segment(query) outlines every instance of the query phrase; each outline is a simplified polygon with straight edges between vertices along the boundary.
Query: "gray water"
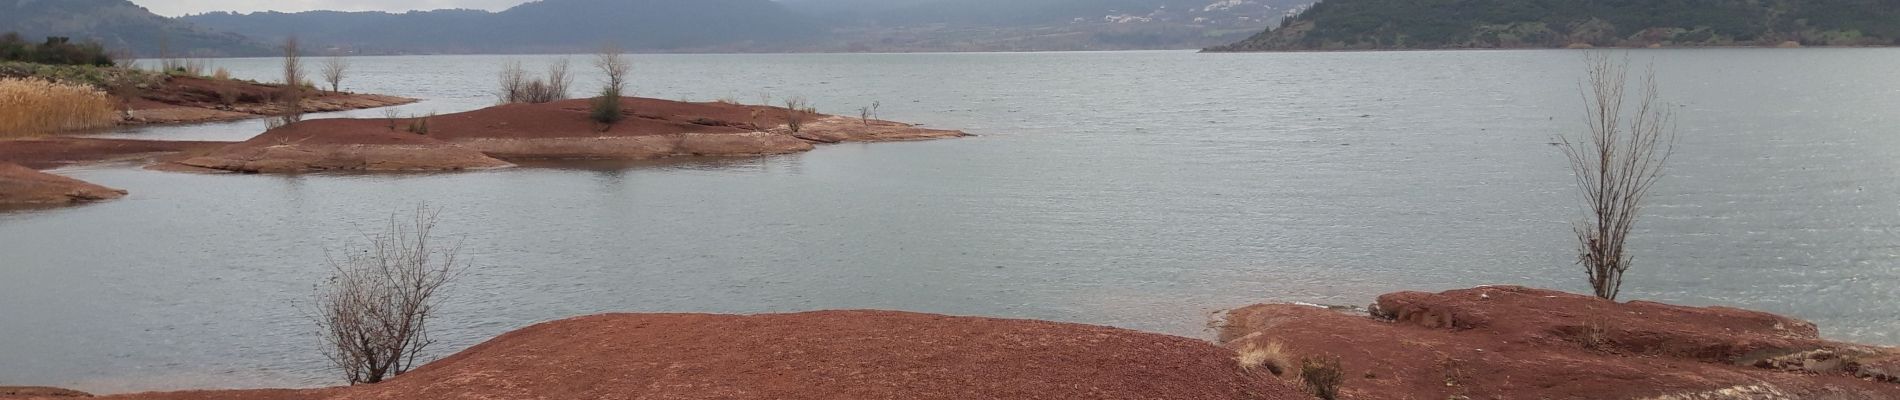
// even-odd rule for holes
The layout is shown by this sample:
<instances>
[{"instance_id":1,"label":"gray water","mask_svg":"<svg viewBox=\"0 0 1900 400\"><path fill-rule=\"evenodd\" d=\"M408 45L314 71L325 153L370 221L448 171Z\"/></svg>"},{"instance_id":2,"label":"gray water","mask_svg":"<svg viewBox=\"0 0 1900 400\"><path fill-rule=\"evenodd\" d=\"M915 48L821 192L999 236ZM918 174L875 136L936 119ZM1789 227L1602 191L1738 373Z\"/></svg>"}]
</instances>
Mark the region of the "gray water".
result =
<instances>
[{"instance_id":1,"label":"gray water","mask_svg":"<svg viewBox=\"0 0 1900 400\"><path fill-rule=\"evenodd\" d=\"M57 385L104 392L202 387L271 387L333 384L305 309L332 253L388 217L428 202L475 266L453 288L439 327L445 353L536 322L599 312L765 312L865 308L1072 321L1199 337L1214 311L1268 300L1361 305L1383 292L1513 284L1586 291L1568 224L1580 215L1568 171L1551 135L1582 130L1582 53L1573 50L1200 55L1186 52L848 55L637 55L636 89L643 96L693 100L809 97L825 112L847 114L878 100L882 117L981 134L975 138L926 142L834 145L791 156L628 165L561 165L451 174L244 176L151 172L128 165L96 165L55 172L131 191L126 199L81 207L0 215L0 384ZM1816 321L1830 338L1900 346L1900 112L1900 51L1881 49L1636 51L1631 59L1655 65L1665 99L1678 104L1682 142L1637 236L1625 298L1767 310ZM453 112L485 107L502 56L359 57L345 89L424 98L404 113ZM261 121L135 129L106 136L240 140L262 131ZM240 77L269 79L275 59L217 60ZM522 57L533 67L551 57Z\"/></svg>"}]
</instances>

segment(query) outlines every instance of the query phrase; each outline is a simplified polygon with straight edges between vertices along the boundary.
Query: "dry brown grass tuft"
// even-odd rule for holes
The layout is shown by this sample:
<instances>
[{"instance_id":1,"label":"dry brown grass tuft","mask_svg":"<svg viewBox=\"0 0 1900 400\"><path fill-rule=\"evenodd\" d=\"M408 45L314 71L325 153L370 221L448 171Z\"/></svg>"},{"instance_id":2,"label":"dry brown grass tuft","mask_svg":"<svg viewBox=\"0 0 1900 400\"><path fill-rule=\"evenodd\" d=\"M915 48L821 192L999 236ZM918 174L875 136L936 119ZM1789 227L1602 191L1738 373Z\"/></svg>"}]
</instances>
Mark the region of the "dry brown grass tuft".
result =
<instances>
[{"instance_id":1,"label":"dry brown grass tuft","mask_svg":"<svg viewBox=\"0 0 1900 400\"><path fill-rule=\"evenodd\" d=\"M0 137L13 137L42 135L63 131L107 127L117 122L112 99L104 92L89 86L56 83L30 79L0 79Z\"/></svg>"},{"instance_id":2,"label":"dry brown grass tuft","mask_svg":"<svg viewBox=\"0 0 1900 400\"><path fill-rule=\"evenodd\" d=\"M1273 375L1284 377L1286 373L1290 371L1293 364L1292 358L1285 352L1283 344L1277 341L1272 341L1263 346L1256 345L1253 341L1246 343L1238 352L1237 360L1242 367L1246 369L1264 368Z\"/></svg>"}]
</instances>

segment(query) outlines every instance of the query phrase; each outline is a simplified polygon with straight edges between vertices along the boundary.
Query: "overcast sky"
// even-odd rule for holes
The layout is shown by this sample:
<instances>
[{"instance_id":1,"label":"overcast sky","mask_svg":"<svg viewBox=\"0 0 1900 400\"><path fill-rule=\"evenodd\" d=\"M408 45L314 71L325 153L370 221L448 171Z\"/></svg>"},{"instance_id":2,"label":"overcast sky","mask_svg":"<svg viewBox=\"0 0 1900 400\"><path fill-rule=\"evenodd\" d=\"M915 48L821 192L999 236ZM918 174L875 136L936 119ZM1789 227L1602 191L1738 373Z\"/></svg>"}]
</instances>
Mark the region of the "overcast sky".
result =
<instances>
[{"instance_id":1,"label":"overcast sky","mask_svg":"<svg viewBox=\"0 0 1900 400\"><path fill-rule=\"evenodd\" d=\"M216 11L237 11L242 12L265 11L277 11L292 12L324 9L331 10L358 11L393 11L428 10L450 8L465 8L499 10L523 3L529 0L133 0L133 2L145 7L158 14L166 16L175 16Z\"/></svg>"}]
</instances>

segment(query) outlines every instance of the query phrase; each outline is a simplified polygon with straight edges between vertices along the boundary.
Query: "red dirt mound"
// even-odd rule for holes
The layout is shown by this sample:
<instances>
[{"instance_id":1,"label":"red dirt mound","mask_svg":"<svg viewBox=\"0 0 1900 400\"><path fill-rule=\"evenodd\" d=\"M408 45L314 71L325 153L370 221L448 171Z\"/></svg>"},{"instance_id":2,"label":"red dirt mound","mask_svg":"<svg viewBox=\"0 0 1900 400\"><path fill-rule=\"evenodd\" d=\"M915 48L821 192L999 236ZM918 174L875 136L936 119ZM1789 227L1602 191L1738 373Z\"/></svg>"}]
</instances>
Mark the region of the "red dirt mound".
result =
<instances>
[{"instance_id":1,"label":"red dirt mound","mask_svg":"<svg viewBox=\"0 0 1900 400\"><path fill-rule=\"evenodd\" d=\"M10 208L21 207L61 206L123 197L127 192L97 185L61 176L49 174L15 164L0 162L0 207Z\"/></svg>"},{"instance_id":2,"label":"red dirt mound","mask_svg":"<svg viewBox=\"0 0 1900 400\"><path fill-rule=\"evenodd\" d=\"M229 79L214 79L184 76L168 77L163 85L141 92L139 98L130 102L131 114L124 124L164 124L218 121L254 118L282 113L286 108L276 99L283 90L281 85ZM384 95L348 93L336 93L319 90L305 90L301 96L300 109L305 112L328 112L381 107L412 103L418 100Z\"/></svg>"},{"instance_id":3,"label":"red dirt mound","mask_svg":"<svg viewBox=\"0 0 1900 400\"><path fill-rule=\"evenodd\" d=\"M426 150L451 147L455 152L472 151L507 160L556 159L646 159L679 156L747 156L785 154L811 150L816 142L916 140L969 136L963 132L926 129L894 122L854 119L818 114L800 114L808 121L799 132L792 132L787 123L792 114L784 108L716 103L693 103L641 98L624 98L622 106L623 121L606 127L589 118L592 100L579 99L540 104L509 104L474 111L423 118L375 119L332 119L305 121L275 130L236 146L184 163L193 166L251 172L287 172L334 169L335 165L312 165L320 160L345 157L328 154L351 145L404 146L408 153L389 151L380 157L390 164L400 163L404 169L465 170L465 156L446 157ZM427 124L427 129L408 136L409 127Z\"/></svg>"},{"instance_id":4,"label":"red dirt mound","mask_svg":"<svg viewBox=\"0 0 1900 400\"><path fill-rule=\"evenodd\" d=\"M170 155L181 153L200 153L232 144L231 142L137 140L57 137L35 139L0 140L0 162L9 162L36 169L50 169L73 165L104 161L121 160Z\"/></svg>"},{"instance_id":5,"label":"red dirt mound","mask_svg":"<svg viewBox=\"0 0 1900 400\"><path fill-rule=\"evenodd\" d=\"M1199 340L1089 325L877 311L831 311L778 315L620 314L590 316L541 324L512 332L382 384L301 392L211 392L129 395L127 399L229 398L235 393L293 399L1128 399L1307 399L1301 391L1260 371L1240 368L1232 352Z\"/></svg>"},{"instance_id":6,"label":"red dirt mound","mask_svg":"<svg viewBox=\"0 0 1900 400\"><path fill-rule=\"evenodd\" d=\"M1290 359L1319 355L1340 356L1348 379L1342 387L1350 399L1448 398L1497 399L1618 399L1647 398L1708 399L1805 398L1874 399L1900 398L1900 381L1889 373L1900 351L1820 340L1812 323L1764 313L1723 307L1697 308L1645 302L1618 303L1580 295L1521 287L1497 286L1438 293L1401 292L1381 296L1370 317L1303 305L1255 305L1229 312L1220 339L1233 349L1268 348L1278 342Z\"/></svg>"},{"instance_id":7,"label":"red dirt mound","mask_svg":"<svg viewBox=\"0 0 1900 400\"><path fill-rule=\"evenodd\" d=\"M345 170L350 171L430 171L499 168L512 165L479 152L441 141L427 135L409 132L406 125L392 129L386 121L344 119L302 122L273 130L243 142L227 146L176 162L186 166L218 170L251 173L286 173Z\"/></svg>"}]
</instances>

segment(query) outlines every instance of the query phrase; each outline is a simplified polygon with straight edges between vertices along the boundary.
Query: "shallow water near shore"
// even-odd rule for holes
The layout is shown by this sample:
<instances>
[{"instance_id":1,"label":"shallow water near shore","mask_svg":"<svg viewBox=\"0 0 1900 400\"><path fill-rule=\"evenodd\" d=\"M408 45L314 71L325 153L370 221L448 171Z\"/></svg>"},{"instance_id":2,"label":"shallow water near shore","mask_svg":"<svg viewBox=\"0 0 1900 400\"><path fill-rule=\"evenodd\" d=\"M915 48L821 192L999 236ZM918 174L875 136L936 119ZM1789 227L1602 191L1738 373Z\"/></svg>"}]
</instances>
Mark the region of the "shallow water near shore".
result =
<instances>
[{"instance_id":1,"label":"shallow water near shore","mask_svg":"<svg viewBox=\"0 0 1900 400\"><path fill-rule=\"evenodd\" d=\"M925 142L828 145L806 154L758 158L628 163L532 163L525 168L445 174L204 175L147 171L127 163L59 169L60 174L132 192L121 200L74 208L0 213L0 384L54 385L108 393L186 388L332 385L307 309L327 257L392 215L430 203L474 267L453 287L438 327L441 355L536 322L601 312L767 312L867 308L1082 322L1202 338L1210 312L1267 300L1363 305L1382 292L1512 284L1586 291L1568 223L1581 215L1566 165L1550 136L1582 129L1582 51L1458 51L1450 52L1207 54L1180 52L975 54L635 55L637 95L699 101L807 96L824 112L849 115L877 100L881 118L976 133L980 137ZM1682 141L1638 234L1624 299L1759 309L1814 321L1828 338L1900 346L1900 111L1900 49L1710 49L1631 51L1636 64L1655 63L1665 100L1678 104ZM422 98L402 113L461 112L493 104L494 71L514 57L536 68L553 56L358 57L346 90ZM261 120L129 129L99 136L240 141L263 131ZM269 79L276 59L214 60L241 78ZM316 116L380 117L381 109ZM596 87L592 73L578 77L583 90Z\"/></svg>"}]
</instances>

